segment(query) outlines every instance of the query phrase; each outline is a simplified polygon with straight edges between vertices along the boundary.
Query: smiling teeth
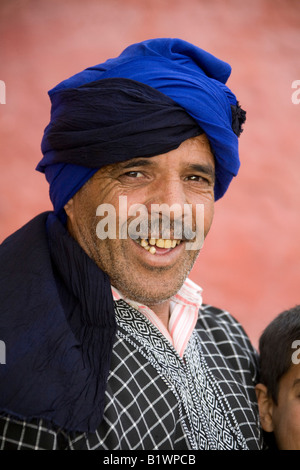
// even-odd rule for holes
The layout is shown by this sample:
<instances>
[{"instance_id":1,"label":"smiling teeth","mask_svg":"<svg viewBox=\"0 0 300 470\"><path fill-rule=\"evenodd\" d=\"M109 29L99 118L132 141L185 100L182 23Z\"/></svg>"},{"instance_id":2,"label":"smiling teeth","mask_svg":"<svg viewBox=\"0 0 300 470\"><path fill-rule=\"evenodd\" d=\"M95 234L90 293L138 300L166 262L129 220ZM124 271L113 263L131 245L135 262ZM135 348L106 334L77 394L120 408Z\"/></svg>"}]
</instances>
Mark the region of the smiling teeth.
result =
<instances>
[{"instance_id":1,"label":"smiling teeth","mask_svg":"<svg viewBox=\"0 0 300 470\"><path fill-rule=\"evenodd\" d=\"M138 243L144 248L152 254L156 253L156 247L168 249L173 248L180 244L181 240L162 239L158 239L150 238L149 241L146 239L137 240Z\"/></svg>"}]
</instances>

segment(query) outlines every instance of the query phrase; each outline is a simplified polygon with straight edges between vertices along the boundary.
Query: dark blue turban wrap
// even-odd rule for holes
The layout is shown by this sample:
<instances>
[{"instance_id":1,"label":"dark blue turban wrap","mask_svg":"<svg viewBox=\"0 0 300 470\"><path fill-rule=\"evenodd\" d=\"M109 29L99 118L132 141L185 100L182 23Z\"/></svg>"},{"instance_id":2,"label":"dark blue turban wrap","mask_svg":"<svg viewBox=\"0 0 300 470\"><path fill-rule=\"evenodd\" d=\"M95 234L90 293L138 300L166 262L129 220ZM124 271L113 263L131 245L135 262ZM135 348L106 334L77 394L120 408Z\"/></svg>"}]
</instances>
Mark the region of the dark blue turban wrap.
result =
<instances>
[{"instance_id":1,"label":"dark blue turban wrap","mask_svg":"<svg viewBox=\"0 0 300 470\"><path fill-rule=\"evenodd\" d=\"M105 165L124 161L136 157L150 157L176 149L184 140L204 132L209 140L216 164L215 201L223 196L233 177L237 175L240 164L239 160L238 141L245 115L235 96L225 84L231 73L230 65L182 39L150 39L130 46L117 57L83 71L62 82L49 91L52 106L50 123L45 130L42 142L43 157L36 169L45 173L50 186L50 196L56 213L61 215L65 204L96 171Z\"/></svg>"}]
</instances>

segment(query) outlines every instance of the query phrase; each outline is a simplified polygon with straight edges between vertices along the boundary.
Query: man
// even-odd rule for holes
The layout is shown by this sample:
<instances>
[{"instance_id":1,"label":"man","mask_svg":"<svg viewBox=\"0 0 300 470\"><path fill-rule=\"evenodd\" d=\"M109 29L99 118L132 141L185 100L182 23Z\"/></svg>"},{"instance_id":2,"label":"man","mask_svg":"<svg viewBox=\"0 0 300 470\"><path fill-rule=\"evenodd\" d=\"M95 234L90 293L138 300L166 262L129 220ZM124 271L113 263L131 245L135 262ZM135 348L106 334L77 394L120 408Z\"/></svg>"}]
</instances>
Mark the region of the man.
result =
<instances>
[{"instance_id":1,"label":"man","mask_svg":"<svg viewBox=\"0 0 300 470\"><path fill-rule=\"evenodd\" d=\"M246 115L225 83L231 72L229 65L193 45L178 39L154 39L130 46L120 56L88 69L61 83L49 92L52 104L51 117L42 141L43 158L36 169L46 174L55 211L40 215L6 240L1 248L1 339L6 343L7 361L1 368L1 440L3 448L68 449L176 449L260 449L261 442L255 393L257 363L256 354L242 328L227 312L202 304L201 289L187 278L212 223L214 201L222 197L239 168L238 139Z\"/></svg>"}]
</instances>

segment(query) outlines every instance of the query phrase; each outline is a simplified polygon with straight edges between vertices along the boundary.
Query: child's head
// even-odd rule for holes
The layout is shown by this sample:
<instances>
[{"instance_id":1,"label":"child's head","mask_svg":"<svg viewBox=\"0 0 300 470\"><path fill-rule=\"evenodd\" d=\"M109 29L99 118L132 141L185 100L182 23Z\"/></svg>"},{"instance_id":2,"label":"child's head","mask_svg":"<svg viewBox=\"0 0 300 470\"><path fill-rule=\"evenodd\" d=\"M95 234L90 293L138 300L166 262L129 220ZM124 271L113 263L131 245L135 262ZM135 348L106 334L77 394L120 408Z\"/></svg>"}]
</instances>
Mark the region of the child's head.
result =
<instances>
[{"instance_id":1,"label":"child's head","mask_svg":"<svg viewBox=\"0 0 300 470\"><path fill-rule=\"evenodd\" d=\"M260 382L256 388L261 424L264 430L268 432L273 432L278 448L288 450L300 450L300 305L278 315L266 328L260 338L259 344L260 360Z\"/></svg>"}]
</instances>

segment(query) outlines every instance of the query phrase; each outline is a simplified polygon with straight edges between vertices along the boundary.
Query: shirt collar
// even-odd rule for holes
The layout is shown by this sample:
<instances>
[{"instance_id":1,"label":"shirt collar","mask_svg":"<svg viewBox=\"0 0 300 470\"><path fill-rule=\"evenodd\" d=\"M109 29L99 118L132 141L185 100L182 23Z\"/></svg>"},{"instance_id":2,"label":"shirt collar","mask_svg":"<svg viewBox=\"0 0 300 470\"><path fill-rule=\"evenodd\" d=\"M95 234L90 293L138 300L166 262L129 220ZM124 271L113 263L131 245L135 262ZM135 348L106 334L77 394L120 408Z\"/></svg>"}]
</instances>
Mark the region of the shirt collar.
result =
<instances>
[{"instance_id":1,"label":"shirt collar","mask_svg":"<svg viewBox=\"0 0 300 470\"><path fill-rule=\"evenodd\" d=\"M175 304L180 304L188 306L193 306L198 309L202 306L202 293L203 289L190 279L188 277L178 292L171 298L170 314L171 316ZM130 305L134 308L138 310L142 309L146 309L150 308L140 303L132 300L123 295L119 290L112 286L112 292L114 300L118 300L122 299L126 301Z\"/></svg>"},{"instance_id":2,"label":"shirt collar","mask_svg":"<svg viewBox=\"0 0 300 470\"><path fill-rule=\"evenodd\" d=\"M198 316L198 312L202 304L202 288L189 279L186 279L180 290L171 298L170 307L170 315L168 327L167 329L165 326L156 314L148 307L140 303L131 300L125 297L122 293L112 286L112 293L115 301L122 299L127 303L146 317L164 336L173 346L181 357L182 357L190 337L194 329Z\"/></svg>"}]
</instances>

